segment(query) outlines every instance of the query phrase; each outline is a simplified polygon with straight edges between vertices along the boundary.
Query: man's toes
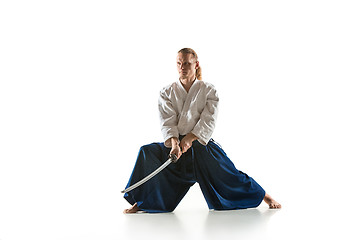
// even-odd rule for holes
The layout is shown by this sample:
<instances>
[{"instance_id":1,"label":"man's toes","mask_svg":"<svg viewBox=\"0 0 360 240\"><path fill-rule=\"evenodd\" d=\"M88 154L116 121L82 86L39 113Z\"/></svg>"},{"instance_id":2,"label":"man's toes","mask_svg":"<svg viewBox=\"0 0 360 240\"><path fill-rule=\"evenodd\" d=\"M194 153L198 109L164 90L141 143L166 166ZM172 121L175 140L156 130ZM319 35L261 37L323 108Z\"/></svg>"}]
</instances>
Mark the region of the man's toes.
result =
<instances>
[{"instance_id":1,"label":"man's toes","mask_svg":"<svg viewBox=\"0 0 360 240\"><path fill-rule=\"evenodd\" d=\"M126 209L122 212L125 214L135 213L137 212L132 209Z\"/></svg>"},{"instance_id":2,"label":"man's toes","mask_svg":"<svg viewBox=\"0 0 360 240\"><path fill-rule=\"evenodd\" d=\"M277 203L271 203L269 204L269 208L273 209L277 209L281 208L281 204L280 204L276 202Z\"/></svg>"},{"instance_id":3,"label":"man's toes","mask_svg":"<svg viewBox=\"0 0 360 240\"><path fill-rule=\"evenodd\" d=\"M275 204L273 204L273 208L276 209L282 208L281 207L281 205L277 203Z\"/></svg>"}]
</instances>

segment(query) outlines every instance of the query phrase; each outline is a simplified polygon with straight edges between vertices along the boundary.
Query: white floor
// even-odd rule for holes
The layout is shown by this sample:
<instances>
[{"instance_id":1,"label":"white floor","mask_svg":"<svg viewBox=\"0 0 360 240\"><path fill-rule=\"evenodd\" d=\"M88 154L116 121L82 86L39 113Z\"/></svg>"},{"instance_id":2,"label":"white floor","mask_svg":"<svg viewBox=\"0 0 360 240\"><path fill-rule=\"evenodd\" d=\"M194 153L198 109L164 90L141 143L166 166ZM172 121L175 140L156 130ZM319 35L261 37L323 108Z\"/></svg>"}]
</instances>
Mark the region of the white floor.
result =
<instances>
[{"instance_id":1,"label":"white floor","mask_svg":"<svg viewBox=\"0 0 360 240\"><path fill-rule=\"evenodd\" d=\"M132 236L136 239L142 239L146 237L165 239L167 238L176 239L215 239L230 238L235 239L277 239L326 239L331 237L331 239L360 239L360 234L358 228L357 216L359 216L359 211L353 207L339 207L334 204L326 204L317 205L318 201L314 201L315 205L311 205L311 200L301 199L289 202L287 202L284 198L282 202L284 207L280 210L269 210L266 204L261 204L258 208L242 210L228 211L207 211L205 204L198 202L198 206L194 206L189 202L202 194L195 189L185 201L174 213L150 215L151 214L139 214L122 216L121 220L125 227L124 232L125 236Z\"/></svg>"},{"instance_id":2,"label":"white floor","mask_svg":"<svg viewBox=\"0 0 360 240\"><path fill-rule=\"evenodd\" d=\"M360 239L357 219L360 211L354 206L340 206L338 201L320 204L315 200L313 205L310 199L293 199L289 198L279 199L283 205L282 210L269 210L265 204L261 204L258 208L232 211L209 211L201 195L200 190L196 184L173 213L159 214L147 214L143 213L127 215L120 213L128 204L123 199L115 198L102 203L98 197L96 201L89 199L72 199L73 206L67 200L63 202L64 206L56 206L45 202L36 204L33 208L29 205L23 206L16 205L16 200L7 208L1 208L0 222L1 226L0 240L22 240L26 239L47 240L51 239L62 240L76 240L85 239L89 240L141 239L220 239L225 238L248 239L295 239L353 239Z\"/></svg>"}]
</instances>

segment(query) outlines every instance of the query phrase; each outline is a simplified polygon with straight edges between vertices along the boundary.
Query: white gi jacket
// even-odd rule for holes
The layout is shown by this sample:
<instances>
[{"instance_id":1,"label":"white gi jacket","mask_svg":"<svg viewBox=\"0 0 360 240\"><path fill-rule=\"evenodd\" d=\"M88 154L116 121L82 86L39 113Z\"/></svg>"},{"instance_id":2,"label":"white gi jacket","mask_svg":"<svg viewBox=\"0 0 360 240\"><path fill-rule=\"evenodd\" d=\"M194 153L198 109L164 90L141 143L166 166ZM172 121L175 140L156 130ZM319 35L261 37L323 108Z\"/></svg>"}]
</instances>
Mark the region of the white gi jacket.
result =
<instances>
[{"instance_id":1,"label":"white gi jacket","mask_svg":"<svg viewBox=\"0 0 360 240\"><path fill-rule=\"evenodd\" d=\"M218 103L219 99L216 90L212 84L197 80L193 84L188 93L179 80L160 90L160 95L158 103L160 115L161 129L165 142L165 146L171 148L171 143L170 138L188 134L190 132L199 138L198 140L201 144L206 145L210 139L215 127L215 124L218 111Z\"/></svg>"}]
</instances>

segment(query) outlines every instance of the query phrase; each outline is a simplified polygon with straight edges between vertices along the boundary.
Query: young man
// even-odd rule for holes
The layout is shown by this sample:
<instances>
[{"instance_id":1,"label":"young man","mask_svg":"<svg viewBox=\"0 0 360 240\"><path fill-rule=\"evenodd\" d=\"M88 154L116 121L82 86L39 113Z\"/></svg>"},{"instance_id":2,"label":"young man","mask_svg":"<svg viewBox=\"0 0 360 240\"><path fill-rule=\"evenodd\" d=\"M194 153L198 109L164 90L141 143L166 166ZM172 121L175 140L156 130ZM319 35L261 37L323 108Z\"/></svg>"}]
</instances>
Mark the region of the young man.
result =
<instances>
[{"instance_id":1,"label":"young man","mask_svg":"<svg viewBox=\"0 0 360 240\"><path fill-rule=\"evenodd\" d=\"M164 143L153 143L141 147L134 169L127 186L132 185L147 175L167 160L169 154L175 154L179 160L176 164L171 164L156 176L144 184L124 195L125 199L133 206L129 209L125 209L123 213L135 213L139 211L152 212L169 212L173 211L192 185L198 182L208 205L209 209L221 210L240 209L256 207L264 200L272 208L281 208L280 204L270 197L255 180L244 173L236 169L234 165L223 150L211 137L215 127L219 99L216 90L213 85L202 81L201 72L197 55L193 49L185 48L179 51L177 57L177 67L179 74L179 80L161 90L159 100L159 109L161 124L161 130L164 137Z\"/></svg>"}]
</instances>

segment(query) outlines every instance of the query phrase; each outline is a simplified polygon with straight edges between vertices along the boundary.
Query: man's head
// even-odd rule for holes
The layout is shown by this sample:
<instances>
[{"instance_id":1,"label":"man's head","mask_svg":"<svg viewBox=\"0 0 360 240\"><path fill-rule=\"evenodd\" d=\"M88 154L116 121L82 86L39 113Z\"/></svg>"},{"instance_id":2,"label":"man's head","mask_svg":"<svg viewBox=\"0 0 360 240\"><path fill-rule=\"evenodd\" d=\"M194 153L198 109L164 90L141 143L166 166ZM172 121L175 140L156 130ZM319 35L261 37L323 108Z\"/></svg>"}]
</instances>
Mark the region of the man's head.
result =
<instances>
[{"instance_id":1,"label":"man's head","mask_svg":"<svg viewBox=\"0 0 360 240\"><path fill-rule=\"evenodd\" d=\"M196 77L199 80L201 80L201 70L196 52L190 48L183 48L178 52L177 59L177 67L180 77L180 79L185 79L192 80Z\"/></svg>"}]
</instances>

